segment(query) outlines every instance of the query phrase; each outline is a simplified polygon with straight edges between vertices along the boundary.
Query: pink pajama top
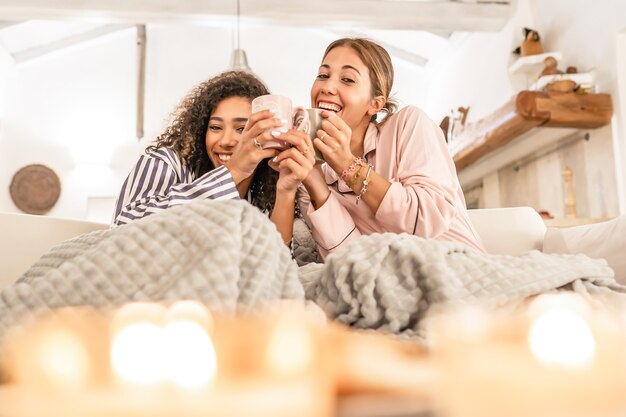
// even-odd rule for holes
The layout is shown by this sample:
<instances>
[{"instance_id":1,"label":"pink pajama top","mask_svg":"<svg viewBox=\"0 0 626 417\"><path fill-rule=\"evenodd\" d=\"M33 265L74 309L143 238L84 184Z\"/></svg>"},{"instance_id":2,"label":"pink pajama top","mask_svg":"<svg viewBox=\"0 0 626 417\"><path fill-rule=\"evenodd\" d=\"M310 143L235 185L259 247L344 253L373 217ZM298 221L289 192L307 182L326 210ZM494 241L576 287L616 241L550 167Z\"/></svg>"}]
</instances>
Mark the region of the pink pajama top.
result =
<instances>
[{"instance_id":1,"label":"pink pajama top","mask_svg":"<svg viewBox=\"0 0 626 417\"><path fill-rule=\"evenodd\" d=\"M461 242L476 250L484 252L480 239L468 218L464 196L458 180L454 163L450 155L441 129L421 110L414 106L409 106L390 116L382 125L370 124L364 137L364 158L373 165L374 172L390 181L391 185L375 214L363 201L356 205L356 195L326 163L322 166L326 181L331 192L327 200L319 209L315 210L304 187L299 188L298 201L305 220L309 227L323 257L349 242L363 235L388 232L413 234L428 239Z\"/></svg>"}]
</instances>

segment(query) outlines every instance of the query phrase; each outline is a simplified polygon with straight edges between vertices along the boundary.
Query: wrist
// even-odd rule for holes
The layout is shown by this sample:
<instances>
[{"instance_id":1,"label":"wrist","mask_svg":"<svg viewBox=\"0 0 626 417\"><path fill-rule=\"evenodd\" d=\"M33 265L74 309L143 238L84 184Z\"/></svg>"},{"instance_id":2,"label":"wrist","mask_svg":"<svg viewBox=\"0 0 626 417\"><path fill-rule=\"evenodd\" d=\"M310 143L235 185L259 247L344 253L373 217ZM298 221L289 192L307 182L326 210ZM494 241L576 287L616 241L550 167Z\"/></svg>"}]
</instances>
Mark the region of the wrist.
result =
<instances>
[{"instance_id":1,"label":"wrist","mask_svg":"<svg viewBox=\"0 0 626 417\"><path fill-rule=\"evenodd\" d=\"M341 176L342 173L348 169L353 164L357 161L358 158L352 155L351 155L346 158L342 160L334 167L333 168L337 174L337 175Z\"/></svg>"},{"instance_id":2,"label":"wrist","mask_svg":"<svg viewBox=\"0 0 626 417\"><path fill-rule=\"evenodd\" d=\"M276 200L280 200L286 202L295 201L295 199L297 191L297 187L293 188L294 189L289 188L277 187L276 190Z\"/></svg>"},{"instance_id":3,"label":"wrist","mask_svg":"<svg viewBox=\"0 0 626 417\"><path fill-rule=\"evenodd\" d=\"M319 209L327 200L331 193L329 188L325 181L322 183L312 183L308 185L305 185L311 204L315 210Z\"/></svg>"},{"instance_id":4,"label":"wrist","mask_svg":"<svg viewBox=\"0 0 626 417\"><path fill-rule=\"evenodd\" d=\"M326 184L323 173L321 170L321 168L316 166L311 170L307 176L302 182L302 183L307 189L312 186L313 186L318 183L323 183L325 186Z\"/></svg>"},{"instance_id":5,"label":"wrist","mask_svg":"<svg viewBox=\"0 0 626 417\"><path fill-rule=\"evenodd\" d=\"M354 189L364 169L367 169L368 165L363 158L358 157L351 162L348 167L341 172L340 177L350 188Z\"/></svg>"},{"instance_id":6,"label":"wrist","mask_svg":"<svg viewBox=\"0 0 626 417\"><path fill-rule=\"evenodd\" d=\"M349 168L351 165L356 163L360 160L362 160L362 158L354 156L355 155L350 155L349 157L344 160L343 161L341 166L343 169L342 171Z\"/></svg>"},{"instance_id":7,"label":"wrist","mask_svg":"<svg viewBox=\"0 0 626 417\"><path fill-rule=\"evenodd\" d=\"M235 165L233 164L227 164L229 165L225 165L228 170L230 173L236 185L240 184L242 182L249 176Z\"/></svg>"}]
</instances>

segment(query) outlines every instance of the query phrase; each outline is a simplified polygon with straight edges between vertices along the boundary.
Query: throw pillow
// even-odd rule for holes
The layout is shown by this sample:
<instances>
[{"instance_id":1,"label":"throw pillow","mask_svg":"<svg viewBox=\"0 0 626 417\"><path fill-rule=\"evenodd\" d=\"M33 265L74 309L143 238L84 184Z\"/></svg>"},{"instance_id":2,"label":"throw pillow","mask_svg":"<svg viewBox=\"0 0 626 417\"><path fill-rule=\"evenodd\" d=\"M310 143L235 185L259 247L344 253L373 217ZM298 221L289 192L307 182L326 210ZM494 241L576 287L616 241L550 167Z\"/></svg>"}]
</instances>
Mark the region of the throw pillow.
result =
<instances>
[{"instance_id":1,"label":"throw pillow","mask_svg":"<svg viewBox=\"0 0 626 417\"><path fill-rule=\"evenodd\" d=\"M626 257L624 253L626 246L626 215L622 215L610 221L567 228L548 228L544 242L543 249L544 253L569 253L574 254L581 253L593 258L600 258L605 259L614 271L618 282L626 285Z\"/></svg>"}]
</instances>

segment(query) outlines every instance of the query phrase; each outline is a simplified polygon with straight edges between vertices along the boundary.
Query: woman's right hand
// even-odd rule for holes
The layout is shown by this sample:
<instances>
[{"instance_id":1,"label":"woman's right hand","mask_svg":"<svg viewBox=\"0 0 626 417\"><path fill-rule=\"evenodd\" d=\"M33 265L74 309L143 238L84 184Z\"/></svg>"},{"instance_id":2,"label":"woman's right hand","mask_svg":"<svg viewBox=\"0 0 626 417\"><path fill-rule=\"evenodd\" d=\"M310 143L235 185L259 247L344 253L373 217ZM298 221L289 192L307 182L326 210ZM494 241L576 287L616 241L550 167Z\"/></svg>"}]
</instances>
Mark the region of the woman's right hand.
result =
<instances>
[{"instance_id":1,"label":"woman's right hand","mask_svg":"<svg viewBox=\"0 0 626 417\"><path fill-rule=\"evenodd\" d=\"M282 122L273 113L268 110L262 110L250 116L242 133L242 139L235 147L230 160L225 164L231 173L236 184L251 176L262 159L272 158L278 154L277 149L263 149L263 144L271 140L275 139L271 133L282 126Z\"/></svg>"},{"instance_id":2,"label":"woman's right hand","mask_svg":"<svg viewBox=\"0 0 626 417\"><path fill-rule=\"evenodd\" d=\"M270 161L270 167L279 172L279 178L276 187L278 193L284 192L295 196L298 187L308 176L315 164L315 158L313 145L308 134L294 129L292 129L287 132L277 137L277 139L283 140L291 146L279 153L278 156Z\"/></svg>"}]
</instances>

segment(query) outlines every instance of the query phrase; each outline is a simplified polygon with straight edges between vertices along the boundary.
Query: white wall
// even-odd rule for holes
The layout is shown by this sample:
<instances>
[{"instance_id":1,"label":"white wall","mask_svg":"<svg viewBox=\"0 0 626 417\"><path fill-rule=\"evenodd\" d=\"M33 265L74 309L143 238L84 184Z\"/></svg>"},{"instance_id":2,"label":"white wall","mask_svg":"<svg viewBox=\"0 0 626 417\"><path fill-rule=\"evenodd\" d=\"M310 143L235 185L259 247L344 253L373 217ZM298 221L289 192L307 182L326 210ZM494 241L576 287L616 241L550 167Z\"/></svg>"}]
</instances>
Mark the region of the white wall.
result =
<instances>
[{"instance_id":1,"label":"white wall","mask_svg":"<svg viewBox=\"0 0 626 417\"><path fill-rule=\"evenodd\" d=\"M4 108L0 118L0 211L17 212L8 192L10 181L16 171L27 164L42 163L54 169L61 179L62 191L59 201L49 214L61 217L94 219L94 214L87 212L88 206L98 207L99 219L107 222L109 217L102 214L102 203L106 197L115 198L123 180L145 146L159 134L167 123L169 114L193 85L228 68L233 44L232 28L225 27L158 25L148 25L145 113L145 136L141 142L135 138L137 64L134 28L107 35L17 66L13 65L0 47L0 109ZM241 47L246 50L251 69L264 80L273 92L290 95L296 104L309 105L309 91L326 45L339 36L332 32L303 29L259 26L241 29ZM401 103L423 104L425 97L420 67L395 58L396 69L396 94ZM6 80L6 91L1 90Z\"/></svg>"},{"instance_id":2,"label":"white wall","mask_svg":"<svg viewBox=\"0 0 626 417\"><path fill-rule=\"evenodd\" d=\"M607 165L616 167L613 179L604 183L617 184L618 190L604 190L619 195L615 205L623 213L626 208L624 200L626 169L622 161L626 161L626 139L625 133L626 119L626 40L621 33L626 27L626 3L622 0L604 0L592 2L587 0L518 0L516 12L509 23L498 33L474 33L454 38L449 58L430 63L426 70L426 77L429 81L429 98L427 110L436 120L440 120L451 109L461 106L470 106L468 121L478 120L504 104L516 91L516 80L508 76L508 68L515 58L510 52L522 41L522 27L527 26L540 31L544 51L561 51L563 56L559 66L560 70L572 65L582 72L595 70L599 92L611 93L614 105L614 119L610 133L613 143L595 151L594 159L605 158ZM593 177L602 177L602 173L587 173ZM614 213L618 210L610 207L604 213ZM618 43L618 38L625 40Z\"/></svg>"},{"instance_id":3,"label":"white wall","mask_svg":"<svg viewBox=\"0 0 626 417\"><path fill-rule=\"evenodd\" d=\"M429 85L428 105L425 110L439 121L452 109L462 106L470 106L468 121L478 120L506 102L515 92L508 74L508 68L514 58L511 52L515 47L514 43L523 25L533 26L533 18L528 1L518 0L516 11L509 22L500 32L480 33L457 33L452 36L448 55L432 61L427 65L425 76Z\"/></svg>"},{"instance_id":4,"label":"white wall","mask_svg":"<svg viewBox=\"0 0 626 417\"><path fill-rule=\"evenodd\" d=\"M623 110L626 105L626 80L624 80L626 68L624 58L626 45L622 42L618 42L620 35L626 28L626 3L622 0L604 0L592 2L585 0L532 0L538 27L546 34L546 47L563 51L568 65L574 65L581 69L596 69L601 91L613 94L614 111L613 134L614 162L617 168L620 212L626 214L626 191L625 187L626 169L623 164L626 160L626 115ZM545 3L550 4L547 9ZM621 87L619 82L621 77Z\"/></svg>"},{"instance_id":5,"label":"white wall","mask_svg":"<svg viewBox=\"0 0 626 417\"><path fill-rule=\"evenodd\" d=\"M104 197L115 198L121 183L141 151L161 132L178 101L196 83L228 68L233 42L233 32L231 27L152 24L148 26L148 43L145 112L145 138L139 142L135 137L137 59L134 28L115 33L46 56L23 65L14 66L0 44L0 211L18 211L9 197L8 188L13 174L22 166L32 163L44 163L58 172L62 182L62 196L50 215L85 219L90 198L102 202ZM626 170L626 148L624 144L626 117L626 81L620 74L626 74L626 37L619 32L626 28L626 3L620 0L605 0L594 2L587 0L518 0L516 13L505 27L498 33L453 34L449 42L443 41L445 52L434 56L424 69L393 56L396 69L395 94L402 104L415 104L423 108L437 122L452 108L470 105L469 121L477 120L502 105L516 91L507 70L514 58L510 51L520 43L522 26L530 26L540 31L545 50L559 50L564 54L560 67L575 65L582 71L596 68L601 90L613 94L616 116L610 132L615 150L597 150L594 159L611 158L622 174L617 177L622 212ZM241 45L247 52L250 65L275 93L289 94L296 104L308 105L310 87L326 45L340 35L330 31L247 24L241 30Z\"/></svg>"}]
</instances>

